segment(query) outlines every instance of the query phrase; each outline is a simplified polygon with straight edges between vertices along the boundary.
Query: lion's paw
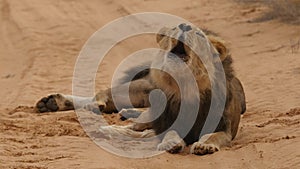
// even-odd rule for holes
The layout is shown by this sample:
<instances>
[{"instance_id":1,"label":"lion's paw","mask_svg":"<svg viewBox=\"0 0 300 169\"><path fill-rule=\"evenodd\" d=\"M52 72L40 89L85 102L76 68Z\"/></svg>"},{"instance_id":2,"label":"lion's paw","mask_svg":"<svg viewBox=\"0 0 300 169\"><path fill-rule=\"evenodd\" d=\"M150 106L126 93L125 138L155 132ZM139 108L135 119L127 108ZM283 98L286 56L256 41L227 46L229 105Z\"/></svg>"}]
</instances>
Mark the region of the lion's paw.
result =
<instances>
[{"instance_id":1,"label":"lion's paw","mask_svg":"<svg viewBox=\"0 0 300 169\"><path fill-rule=\"evenodd\" d=\"M86 110L91 111L96 114L101 114L101 112L102 112L104 108L102 108L106 106L105 105L99 106L98 103L94 102L90 103L89 103L83 106L85 107L82 107Z\"/></svg>"},{"instance_id":2,"label":"lion's paw","mask_svg":"<svg viewBox=\"0 0 300 169\"><path fill-rule=\"evenodd\" d=\"M138 118L141 114L142 112L137 109L133 108L129 108L131 109L122 109L119 113L120 117L121 115L121 120L124 120L122 121L132 118Z\"/></svg>"},{"instance_id":3,"label":"lion's paw","mask_svg":"<svg viewBox=\"0 0 300 169\"><path fill-rule=\"evenodd\" d=\"M190 150L191 153L193 154L200 155L211 154L215 152L219 151L219 147L213 144L208 144L199 142L195 142L192 146Z\"/></svg>"},{"instance_id":4,"label":"lion's paw","mask_svg":"<svg viewBox=\"0 0 300 169\"><path fill-rule=\"evenodd\" d=\"M183 151L185 146L185 143L182 141L178 142L177 140L168 140L168 141L160 143L159 145L158 143L157 150L160 151L166 151L173 154L179 153Z\"/></svg>"},{"instance_id":5,"label":"lion's paw","mask_svg":"<svg viewBox=\"0 0 300 169\"><path fill-rule=\"evenodd\" d=\"M50 95L41 99L36 103L36 107L37 111L41 113L46 112L53 112L61 110L68 110L73 108L73 103L69 100L66 99L63 95L59 94L52 94Z\"/></svg>"}]
</instances>

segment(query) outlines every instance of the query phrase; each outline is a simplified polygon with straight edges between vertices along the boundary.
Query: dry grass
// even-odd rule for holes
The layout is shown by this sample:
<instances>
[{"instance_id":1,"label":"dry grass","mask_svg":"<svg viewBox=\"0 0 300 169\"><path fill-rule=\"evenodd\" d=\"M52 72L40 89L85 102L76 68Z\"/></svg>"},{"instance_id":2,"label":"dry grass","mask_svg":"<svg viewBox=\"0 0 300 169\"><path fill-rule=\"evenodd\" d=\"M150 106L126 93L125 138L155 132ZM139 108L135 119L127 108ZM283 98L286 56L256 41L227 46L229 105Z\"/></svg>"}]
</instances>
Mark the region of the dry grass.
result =
<instances>
[{"instance_id":1,"label":"dry grass","mask_svg":"<svg viewBox=\"0 0 300 169\"><path fill-rule=\"evenodd\" d=\"M260 3L266 5L270 8L270 11L269 11L262 16L254 20L254 22L261 22L270 20L274 19L278 19L284 22L294 24L300 24L300 0L237 0L235 1L246 3Z\"/></svg>"}]
</instances>

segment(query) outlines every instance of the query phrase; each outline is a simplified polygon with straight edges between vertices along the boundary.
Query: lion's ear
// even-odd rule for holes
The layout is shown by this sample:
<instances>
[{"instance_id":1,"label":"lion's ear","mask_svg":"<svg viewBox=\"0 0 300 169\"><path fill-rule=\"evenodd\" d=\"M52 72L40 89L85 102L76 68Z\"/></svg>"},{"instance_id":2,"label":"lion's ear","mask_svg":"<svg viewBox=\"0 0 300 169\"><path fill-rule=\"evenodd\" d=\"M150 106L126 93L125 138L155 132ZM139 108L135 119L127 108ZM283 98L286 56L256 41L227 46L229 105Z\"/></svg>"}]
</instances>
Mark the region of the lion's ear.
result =
<instances>
[{"instance_id":1,"label":"lion's ear","mask_svg":"<svg viewBox=\"0 0 300 169\"><path fill-rule=\"evenodd\" d=\"M163 29L162 27L156 35L156 40L158 44L161 40L162 40L164 36L166 36L167 31L170 29L166 27L163 27Z\"/></svg>"},{"instance_id":2,"label":"lion's ear","mask_svg":"<svg viewBox=\"0 0 300 169\"><path fill-rule=\"evenodd\" d=\"M228 54L228 50L225 45L224 42L221 42L223 41L214 37L210 37L210 36L208 37L210 41L218 52L219 52L220 56L220 60L222 61L226 58Z\"/></svg>"}]
</instances>

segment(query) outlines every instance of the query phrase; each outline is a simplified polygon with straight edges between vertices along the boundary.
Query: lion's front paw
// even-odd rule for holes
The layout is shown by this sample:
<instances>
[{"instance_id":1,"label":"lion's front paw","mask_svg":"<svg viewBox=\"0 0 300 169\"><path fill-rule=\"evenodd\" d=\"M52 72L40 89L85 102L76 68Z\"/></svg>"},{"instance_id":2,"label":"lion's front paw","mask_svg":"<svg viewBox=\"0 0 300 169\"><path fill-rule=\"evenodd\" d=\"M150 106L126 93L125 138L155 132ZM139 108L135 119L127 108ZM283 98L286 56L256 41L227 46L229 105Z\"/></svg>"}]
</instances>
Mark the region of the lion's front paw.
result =
<instances>
[{"instance_id":1,"label":"lion's front paw","mask_svg":"<svg viewBox=\"0 0 300 169\"><path fill-rule=\"evenodd\" d=\"M166 151L173 154L181 152L184 150L185 144L183 141L178 142L177 140L168 140L168 141L160 143L159 145L158 143L157 150L160 151Z\"/></svg>"},{"instance_id":2,"label":"lion's front paw","mask_svg":"<svg viewBox=\"0 0 300 169\"><path fill-rule=\"evenodd\" d=\"M192 146L190 150L191 153L193 154L200 155L211 154L215 152L219 151L219 147L213 144L208 144L199 142L195 142Z\"/></svg>"},{"instance_id":3,"label":"lion's front paw","mask_svg":"<svg viewBox=\"0 0 300 169\"><path fill-rule=\"evenodd\" d=\"M69 110L74 108L72 101L69 100L64 97L63 95L59 94L52 94L50 95L41 99L36 103L36 107L37 111L41 113L46 112L53 112L61 110Z\"/></svg>"}]
</instances>

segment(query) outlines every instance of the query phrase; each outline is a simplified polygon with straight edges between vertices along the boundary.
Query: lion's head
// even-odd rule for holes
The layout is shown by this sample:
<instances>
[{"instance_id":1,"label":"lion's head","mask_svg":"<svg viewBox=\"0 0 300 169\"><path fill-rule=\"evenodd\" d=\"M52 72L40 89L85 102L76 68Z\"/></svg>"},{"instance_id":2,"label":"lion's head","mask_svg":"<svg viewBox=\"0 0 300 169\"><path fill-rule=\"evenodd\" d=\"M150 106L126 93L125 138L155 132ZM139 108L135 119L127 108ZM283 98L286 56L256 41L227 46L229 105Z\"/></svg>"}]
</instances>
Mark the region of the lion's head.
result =
<instances>
[{"instance_id":1,"label":"lion's head","mask_svg":"<svg viewBox=\"0 0 300 169\"><path fill-rule=\"evenodd\" d=\"M191 26L183 23L173 28L162 28L157 35L157 42L162 50L166 51L161 57L157 59L156 64L161 64L161 70L168 72L173 72L179 76L189 68L192 72L194 77L198 84L198 87L202 90L209 88L211 79L214 75L216 70L214 63L218 61L222 61L228 56L228 51L223 42L215 36L211 35L204 31L196 27ZM171 84L174 84L171 77L165 73L154 72L157 80L162 81L166 81L168 86L175 87Z\"/></svg>"}]
</instances>

